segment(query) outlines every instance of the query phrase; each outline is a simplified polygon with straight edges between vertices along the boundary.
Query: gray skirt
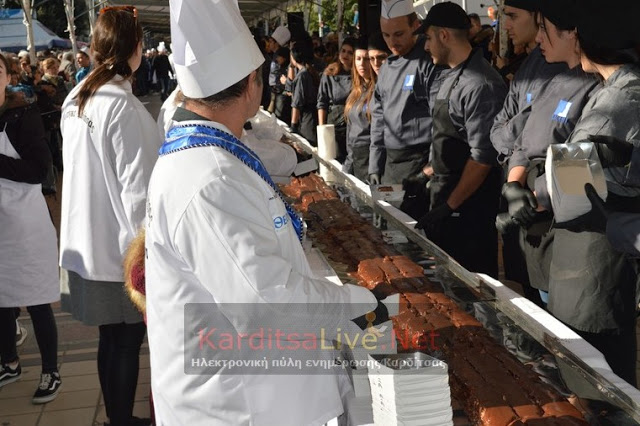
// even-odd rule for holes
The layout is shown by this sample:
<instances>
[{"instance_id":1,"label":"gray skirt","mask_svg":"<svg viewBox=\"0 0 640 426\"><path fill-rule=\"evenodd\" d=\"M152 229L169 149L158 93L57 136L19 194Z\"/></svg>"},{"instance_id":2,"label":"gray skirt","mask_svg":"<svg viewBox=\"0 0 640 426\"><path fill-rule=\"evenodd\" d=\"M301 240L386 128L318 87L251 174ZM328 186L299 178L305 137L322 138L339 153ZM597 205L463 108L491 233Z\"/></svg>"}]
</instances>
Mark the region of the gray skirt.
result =
<instances>
[{"instance_id":1,"label":"gray skirt","mask_svg":"<svg viewBox=\"0 0 640 426\"><path fill-rule=\"evenodd\" d=\"M61 305L62 310L72 314L73 318L89 326L125 323L131 324L143 321L143 316L134 306L127 295L123 282L94 281L85 279L76 273L60 268Z\"/></svg>"}]
</instances>

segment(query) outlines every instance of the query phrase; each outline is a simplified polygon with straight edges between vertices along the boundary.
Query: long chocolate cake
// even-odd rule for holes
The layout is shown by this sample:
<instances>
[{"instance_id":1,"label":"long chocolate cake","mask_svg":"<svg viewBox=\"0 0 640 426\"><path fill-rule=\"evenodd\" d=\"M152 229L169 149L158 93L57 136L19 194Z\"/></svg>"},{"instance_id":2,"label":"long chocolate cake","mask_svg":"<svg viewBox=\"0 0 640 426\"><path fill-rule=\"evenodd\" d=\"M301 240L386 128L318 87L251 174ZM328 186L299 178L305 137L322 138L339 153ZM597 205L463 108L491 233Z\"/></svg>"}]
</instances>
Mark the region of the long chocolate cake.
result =
<instances>
[{"instance_id":1,"label":"long chocolate cake","mask_svg":"<svg viewBox=\"0 0 640 426\"><path fill-rule=\"evenodd\" d=\"M468 417L474 424L495 426L522 425L588 425L580 412L552 387L541 380L539 376L496 342L476 319L467 313L442 292L442 288L425 277L421 267L383 241L381 232L345 203L341 202L337 194L318 176L313 174L302 178L294 178L291 183L282 188L285 195L293 199L297 209L304 214L312 239L331 260L346 266L359 283L382 296L400 293L400 313L392 318L399 352L421 350L439 353L449 366L450 382L453 398L461 403Z\"/></svg>"}]
</instances>

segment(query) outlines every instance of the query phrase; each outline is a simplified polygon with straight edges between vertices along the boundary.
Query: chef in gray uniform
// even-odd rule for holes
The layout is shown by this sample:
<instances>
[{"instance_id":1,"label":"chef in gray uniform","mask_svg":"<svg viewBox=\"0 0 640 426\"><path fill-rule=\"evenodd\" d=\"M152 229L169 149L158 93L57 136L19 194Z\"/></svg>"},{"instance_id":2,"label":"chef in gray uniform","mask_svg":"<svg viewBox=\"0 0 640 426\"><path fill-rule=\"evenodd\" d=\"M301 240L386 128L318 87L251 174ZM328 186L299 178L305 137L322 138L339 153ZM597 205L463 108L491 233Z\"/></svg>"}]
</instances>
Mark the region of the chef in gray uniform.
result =
<instances>
[{"instance_id":1,"label":"chef in gray uniform","mask_svg":"<svg viewBox=\"0 0 640 426\"><path fill-rule=\"evenodd\" d=\"M372 106L371 140L369 168L370 182L374 184L382 182L390 184L401 183L403 179L417 174L428 163L431 141L431 116L428 101L430 89L436 91L440 70L435 67L429 55L424 49L424 37L417 38L413 33L420 27L411 0L383 0L380 20L383 37L393 54L380 69Z\"/></svg>"},{"instance_id":2,"label":"chef in gray uniform","mask_svg":"<svg viewBox=\"0 0 640 426\"><path fill-rule=\"evenodd\" d=\"M636 385L636 287L637 275L634 262L614 249L601 230L580 226L579 218L570 222L557 223L550 270L549 297L548 309L557 318L574 329L586 340L603 353L613 372L632 385ZM594 141L604 170L608 192L606 203L608 210L631 213L640 213L640 188L628 185L629 169L627 165L632 162L632 144L628 142L626 151L613 141L631 141L640 136L640 69L638 65L637 42L627 30L636 27L637 14L631 13L631 0L610 0L606 14L600 14L601 4L595 0L581 0L580 6L582 13L578 25L578 35L582 53L581 60L583 70L599 75L604 80L602 88L589 100L568 142Z\"/></svg>"},{"instance_id":3,"label":"chef in gray uniform","mask_svg":"<svg viewBox=\"0 0 640 426\"><path fill-rule=\"evenodd\" d=\"M535 15L539 0L505 0L504 12L506 17L504 26L513 44L523 46L529 54L517 71L510 85L509 90L502 109L495 119L491 132L491 141L499 156L499 163L505 163L513 151L516 140L520 138L530 112L531 105L542 85L555 75L567 69L565 64L550 64L546 62L535 39L538 31ZM530 286L524 255L519 245L519 232L502 232L503 250L503 261L505 272L505 278L520 283L523 287L525 296L536 303L542 305L538 291Z\"/></svg>"},{"instance_id":4,"label":"chef in gray uniform","mask_svg":"<svg viewBox=\"0 0 640 426\"><path fill-rule=\"evenodd\" d=\"M427 236L442 248L467 269L497 277L498 273L497 255L498 251L495 217L497 213L502 174L496 160L496 154L489 137L491 123L502 106L508 89L501 77L484 58L481 49L473 50L468 37L470 19L460 6L450 1L434 5L430 10L423 25L427 28L427 40L426 47L431 53L435 64L450 66L433 106L433 139L431 164L434 174L430 181L431 210L417 222L416 227L424 229Z\"/></svg>"},{"instance_id":5,"label":"chef in gray uniform","mask_svg":"<svg viewBox=\"0 0 640 426\"><path fill-rule=\"evenodd\" d=\"M543 302L547 303L548 282L554 232L552 226L553 216L548 198L540 201L545 204L545 211L536 213L537 201L532 192L546 192L545 160L548 146L553 143L566 143L592 94L600 88L599 81L595 76L582 71L576 30L578 6L578 0L539 0L540 14L538 18L541 24L537 38L544 56L549 63L567 63L568 69L554 77L543 86L531 106L529 115L520 138L516 139L513 152L509 161L509 171L506 183L503 187L503 194L507 200L509 212L501 214L519 225L521 247L525 255L529 280L532 287L539 290ZM497 224L508 224L498 219Z\"/></svg>"}]
</instances>

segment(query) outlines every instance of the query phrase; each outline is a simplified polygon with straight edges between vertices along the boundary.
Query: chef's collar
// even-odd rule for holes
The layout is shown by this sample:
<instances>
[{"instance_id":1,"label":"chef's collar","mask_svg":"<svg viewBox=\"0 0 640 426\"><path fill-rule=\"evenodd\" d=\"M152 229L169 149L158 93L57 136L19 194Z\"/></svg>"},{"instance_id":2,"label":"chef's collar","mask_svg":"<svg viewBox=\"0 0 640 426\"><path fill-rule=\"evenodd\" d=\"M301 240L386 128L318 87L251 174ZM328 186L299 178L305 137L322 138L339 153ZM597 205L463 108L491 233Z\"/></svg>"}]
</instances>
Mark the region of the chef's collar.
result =
<instances>
[{"instance_id":1,"label":"chef's collar","mask_svg":"<svg viewBox=\"0 0 640 426\"><path fill-rule=\"evenodd\" d=\"M196 120L201 121L211 121L211 120L200 115L196 113L179 106L176 110L173 116L173 120L177 122L190 121Z\"/></svg>"}]
</instances>

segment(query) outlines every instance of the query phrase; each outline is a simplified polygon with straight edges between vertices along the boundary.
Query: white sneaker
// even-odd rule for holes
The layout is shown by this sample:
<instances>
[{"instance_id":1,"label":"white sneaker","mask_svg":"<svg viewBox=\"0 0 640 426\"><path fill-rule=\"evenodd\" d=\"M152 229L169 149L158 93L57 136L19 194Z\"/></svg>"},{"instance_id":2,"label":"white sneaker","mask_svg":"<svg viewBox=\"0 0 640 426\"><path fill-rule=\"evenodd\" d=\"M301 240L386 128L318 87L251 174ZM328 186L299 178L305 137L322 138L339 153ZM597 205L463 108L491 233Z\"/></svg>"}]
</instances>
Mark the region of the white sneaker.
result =
<instances>
[{"instance_id":1,"label":"white sneaker","mask_svg":"<svg viewBox=\"0 0 640 426\"><path fill-rule=\"evenodd\" d=\"M16 318L16 346L19 346L23 344L27 337L28 333L26 328L20 325L19 321Z\"/></svg>"}]
</instances>

